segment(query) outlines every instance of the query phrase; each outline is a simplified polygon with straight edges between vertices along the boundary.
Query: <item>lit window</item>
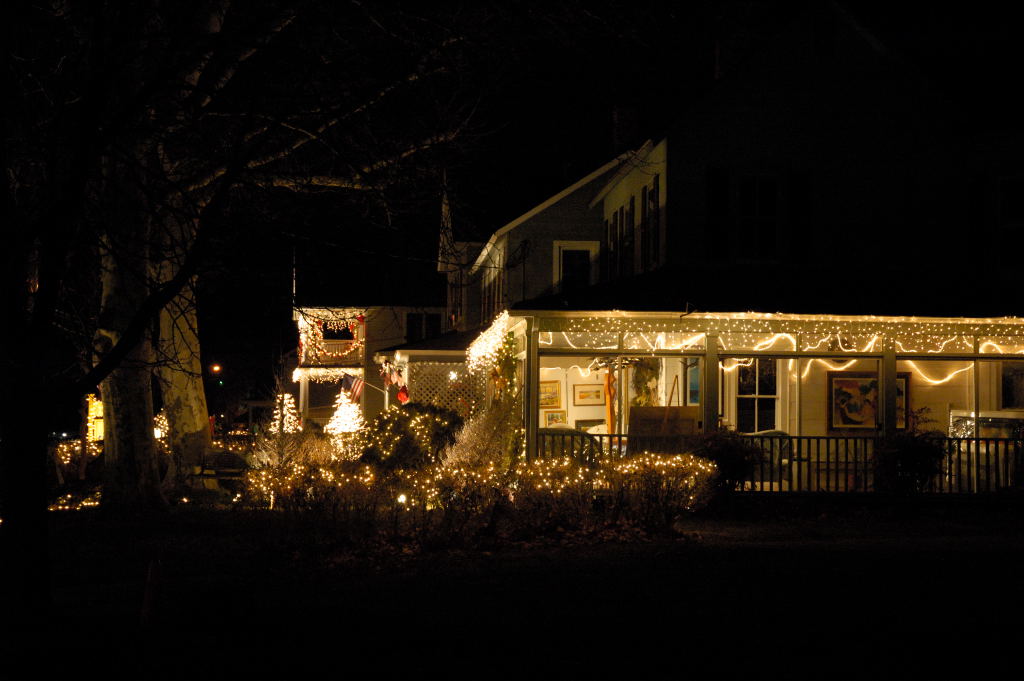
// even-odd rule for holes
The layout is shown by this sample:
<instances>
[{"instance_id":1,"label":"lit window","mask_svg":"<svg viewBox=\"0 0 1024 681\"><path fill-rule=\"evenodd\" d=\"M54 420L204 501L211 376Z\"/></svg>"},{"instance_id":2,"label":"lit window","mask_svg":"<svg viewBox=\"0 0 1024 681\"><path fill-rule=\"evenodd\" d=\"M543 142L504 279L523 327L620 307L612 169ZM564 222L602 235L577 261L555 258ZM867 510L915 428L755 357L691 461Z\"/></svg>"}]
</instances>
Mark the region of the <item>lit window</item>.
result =
<instances>
[{"instance_id":1,"label":"lit window","mask_svg":"<svg viewBox=\"0 0 1024 681\"><path fill-rule=\"evenodd\" d=\"M776 425L777 399L776 360L753 358L749 366L741 365L737 368L736 427L737 431L747 433L775 429Z\"/></svg>"}]
</instances>

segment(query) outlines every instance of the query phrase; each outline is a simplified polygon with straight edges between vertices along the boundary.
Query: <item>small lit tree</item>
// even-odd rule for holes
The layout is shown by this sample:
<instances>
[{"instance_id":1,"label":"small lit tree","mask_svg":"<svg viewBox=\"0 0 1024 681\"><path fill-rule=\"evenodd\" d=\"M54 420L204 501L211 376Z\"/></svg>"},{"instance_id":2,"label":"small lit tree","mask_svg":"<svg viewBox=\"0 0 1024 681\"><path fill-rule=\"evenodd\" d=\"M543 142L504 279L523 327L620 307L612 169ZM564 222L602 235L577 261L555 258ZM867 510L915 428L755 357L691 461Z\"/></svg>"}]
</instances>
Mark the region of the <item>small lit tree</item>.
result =
<instances>
[{"instance_id":1,"label":"small lit tree","mask_svg":"<svg viewBox=\"0 0 1024 681\"><path fill-rule=\"evenodd\" d=\"M364 423L359 404L351 400L347 391L341 390L335 402L335 411L332 417L323 430L331 436L343 458L354 459L359 457L359 448L357 444L357 434L363 428Z\"/></svg>"},{"instance_id":2,"label":"small lit tree","mask_svg":"<svg viewBox=\"0 0 1024 681\"><path fill-rule=\"evenodd\" d=\"M300 429L300 421L295 403L294 398L290 393L281 393L276 396L275 403L275 408L272 417L270 427L271 433L275 435L297 433Z\"/></svg>"}]
</instances>

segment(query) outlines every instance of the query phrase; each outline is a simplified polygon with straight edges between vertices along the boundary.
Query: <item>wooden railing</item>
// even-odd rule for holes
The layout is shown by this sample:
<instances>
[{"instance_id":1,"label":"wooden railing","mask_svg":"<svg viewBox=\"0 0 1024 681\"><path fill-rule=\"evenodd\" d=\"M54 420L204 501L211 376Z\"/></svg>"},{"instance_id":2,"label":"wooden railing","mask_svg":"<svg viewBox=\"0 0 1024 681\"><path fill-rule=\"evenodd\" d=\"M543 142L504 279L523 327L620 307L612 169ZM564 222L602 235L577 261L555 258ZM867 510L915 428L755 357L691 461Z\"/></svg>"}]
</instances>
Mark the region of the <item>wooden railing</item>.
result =
<instances>
[{"instance_id":1,"label":"wooden railing","mask_svg":"<svg viewBox=\"0 0 1024 681\"><path fill-rule=\"evenodd\" d=\"M871 437L782 436L748 436L763 452L742 489L749 491L792 492L871 492L876 490L876 452L879 439ZM945 455L939 474L928 483L927 491L935 493L983 493L1015 488L1024 490L1024 440L998 438L944 438ZM630 438L621 434L592 435L571 431L563 433L546 430L538 435L537 456L541 458L572 457L587 463L614 461L638 452L680 453L694 450L695 438L688 436Z\"/></svg>"}]
</instances>

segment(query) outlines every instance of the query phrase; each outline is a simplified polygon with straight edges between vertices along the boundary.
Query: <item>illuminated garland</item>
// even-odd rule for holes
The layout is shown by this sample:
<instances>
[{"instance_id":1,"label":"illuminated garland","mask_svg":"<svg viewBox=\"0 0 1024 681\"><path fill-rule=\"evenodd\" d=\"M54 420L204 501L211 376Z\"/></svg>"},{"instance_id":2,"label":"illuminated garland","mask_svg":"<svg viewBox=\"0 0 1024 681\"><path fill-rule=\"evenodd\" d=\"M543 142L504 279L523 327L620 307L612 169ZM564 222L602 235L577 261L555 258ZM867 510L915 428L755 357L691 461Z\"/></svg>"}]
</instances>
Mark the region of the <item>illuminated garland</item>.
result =
<instances>
[{"instance_id":1,"label":"illuminated garland","mask_svg":"<svg viewBox=\"0 0 1024 681\"><path fill-rule=\"evenodd\" d=\"M359 377L363 376L363 369L358 367L297 367L292 374L292 382L298 382L304 379L314 382L323 383L335 383L340 381L345 375L349 375Z\"/></svg>"},{"instance_id":2,"label":"illuminated garland","mask_svg":"<svg viewBox=\"0 0 1024 681\"><path fill-rule=\"evenodd\" d=\"M104 437L103 414L103 405L101 400L96 395L90 394L87 397L87 440L94 442L102 441Z\"/></svg>"},{"instance_id":3,"label":"illuminated garland","mask_svg":"<svg viewBox=\"0 0 1024 681\"><path fill-rule=\"evenodd\" d=\"M81 439L74 439L72 440L64 440L58 443L56 447L56 456L63 466L69 466L81 453ZM95 441L87 441L86 455L91 459L100 455L101 451L100 443Z\"/></svg>"},{"instance_id":4,"label":"illuminated garland","mask_svg":"<svg viewBox=\"0 0 1024 681\"><path fill-rule=\"evenodd\" d=\"M555 333L561 336L559 347L595 350L694 350L703 347L705 334L717 334L720 349L727 351L794 351L879 352L884 342L891 341L898 352L906 354L973 353L974 338L978 339L980 353L1024 354L1024 320L1015 317L976 319L819 315L801 315L762 313L692 313L673 318L645 318L626 312L612 312L611 316L541 317L541 326L555 326L540 332L539 343L543 346L555 346Z\"/></svg>"},{"instance_id":5,"label":"illuminated garland","mask_svg":"<svg viewBox=\"0 0 1024 681\"><path fill-rule=\"evenodd\" d=\"M101 499L101 490L96 490L83 497L79 497L72 493L65 494L47 508L50 511L78 511L99 506Z\"/></svg>"},{"instance_id":6,"label":"illuminated garland","mask_svg":"<svg viewBox=\"0 0 1024 681\"><path fill-rule=\"evenodd\" d=\"M470 371L474 373L484 370L491 370L497 361L505 343L508 327L509 315L507 310L499 314L488 328L481 333L470 345L467 351L467 365Z\"/></svg>"},{"instance_id":7,"label":"illuminated garland","mask_svg":"<svg viewBox=\"0 0 1024 681\"><path fill-rule=\"evenodd\" d=\"M365 333L359 330L365 327L365 309L351 308L333 309L328 308L297 309L298 316L297 323L299 335L299 364L336 362L362 349L365 345ZM354 338L350 341L344 343L342 351L329 351L324 336L324 328L337 331L349 330Z\"/></svg>"},{"instance_id":8,"label":"illuminated garland","mask_svg":"<svg viewBox=\"0 0 1024 681\"><path fill-rule=\"evenodd\" d=\"M158 440L166 440L169 436L169 422L165 410L161 410L158 414L154 416L153 427L154 438Z\"/></svg>"}]
</instances>

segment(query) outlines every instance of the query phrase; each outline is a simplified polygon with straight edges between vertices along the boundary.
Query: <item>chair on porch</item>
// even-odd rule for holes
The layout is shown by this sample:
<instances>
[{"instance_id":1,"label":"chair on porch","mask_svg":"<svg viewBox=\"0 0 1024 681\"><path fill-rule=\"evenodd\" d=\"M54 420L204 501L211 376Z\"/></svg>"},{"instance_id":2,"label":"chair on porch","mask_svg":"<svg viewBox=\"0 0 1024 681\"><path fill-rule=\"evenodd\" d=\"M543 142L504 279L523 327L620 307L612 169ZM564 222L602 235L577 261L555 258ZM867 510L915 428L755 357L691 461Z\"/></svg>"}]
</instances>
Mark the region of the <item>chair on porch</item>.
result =
<instances>
[{"instance_id":1,"label":"chair on porch","mask_svg":"<svg viewBox=\"0 0 1024 681\"><path fill-rule=\"evenodd\" d=\"M791 466L793 455L793 440L789 434L781 430L765 430L747 434L757 443L761 450L762 457L755 465L751 475L749 489L760 491L787 491L791 489Z\"/></svg>"}]
</instances>

